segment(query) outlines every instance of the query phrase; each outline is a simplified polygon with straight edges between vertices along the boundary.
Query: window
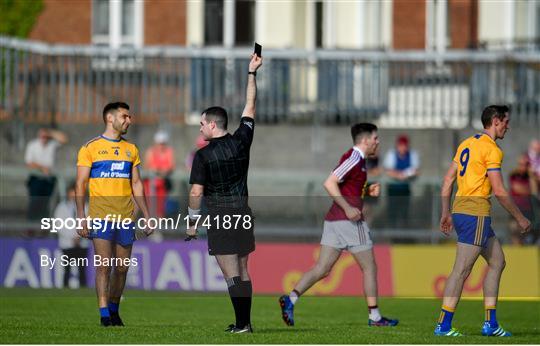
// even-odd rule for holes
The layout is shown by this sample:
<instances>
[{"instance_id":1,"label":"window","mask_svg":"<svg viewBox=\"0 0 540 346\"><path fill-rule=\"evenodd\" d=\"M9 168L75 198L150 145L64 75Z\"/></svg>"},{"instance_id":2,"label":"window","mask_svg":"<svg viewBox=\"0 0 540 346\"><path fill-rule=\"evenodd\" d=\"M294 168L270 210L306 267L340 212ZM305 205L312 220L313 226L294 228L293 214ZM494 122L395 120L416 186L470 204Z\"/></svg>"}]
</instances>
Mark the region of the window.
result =
<instances>
[{"instance_id":1,"label":"window","mask_svg":"<svg viewBox=\"0 0 540 346\"><path fill-rule=\"evenodd\" d=\"M93 0L92 5L92 42L97 45L104 45L113 48L118 48L123 46L142 47L143 43L143 0Z\"/></svg>"},{"instance_id":2,"label":"window","mask_svg":"<svg viewBox=\"0 0 540 346\"><path fill-rule=\"evenodd\" d=\"M93 42L97 44L108 44L109 28L109 5L108 0L94 0L93 5L93 11L92 15L93 21Z\"/></svg>"},{"instance_id":3,"label":"window","mask_svg":"<svg viewBox=\"0 0 540 346\"><path fill-rule=\"evenodd\" d=\"M223 0L206 0L204 6L204 41L205 45L222 45L223 43Z\"/></svg>"},{"instance_id":4,"label":"window","mask_svg":"<svg viewBox=\"0 0 540 346\"><path fill-rule=\"evenodd\" d=\"M204 45L218 45L251 46L254 40L255 26L255 0L205 0L204 7Z\"/></svg>"},{"instance_id":5,"label":"window","mask_svg":"<svg viewBox=\"0 0 540 346\"><path fill-rule=\"evenodd\" d=\"M122 0L122 8L121 12L122 14L121 23L122 31L121 29L122 42L126 42L134 40L135 31L134 28L135 23L134 20L134 0ZM134 41L129 43L134 44Z\"/></svg>"},{"instance_id":6,"label":"window","mask_svg":"<svg viewBox=\"0 0 540 346\"><path fill-rule=\"evenodd\" d=\"M321 1L316 1L315 6L315 48L319 48L323 47L323 2Z\"/></svg>"},{"instance_id":7,"label":"window","mask_svg":"<svg viewBox=\"0 0 540 346\"><path fill-rule=\"evenodd\" d=\"M248 46L252 45L254 41L255 21L255 2L252 0L248 1L244 0L245 1L236 1L235 14L235 45L240 46Z\"/></svg>"},{"instance_id":8,"label":"window","mask_svg":"<svg viewBox=\"0 0 540 346\"><path fill-rule=\"evenodd\" d=\"M535 37L536 37L538 41L538 39L540 36L540 3L537 3L536 10L536 33ZM540 42L537 41L536 44L538 45Z\"/></svg>"}]
</instances>

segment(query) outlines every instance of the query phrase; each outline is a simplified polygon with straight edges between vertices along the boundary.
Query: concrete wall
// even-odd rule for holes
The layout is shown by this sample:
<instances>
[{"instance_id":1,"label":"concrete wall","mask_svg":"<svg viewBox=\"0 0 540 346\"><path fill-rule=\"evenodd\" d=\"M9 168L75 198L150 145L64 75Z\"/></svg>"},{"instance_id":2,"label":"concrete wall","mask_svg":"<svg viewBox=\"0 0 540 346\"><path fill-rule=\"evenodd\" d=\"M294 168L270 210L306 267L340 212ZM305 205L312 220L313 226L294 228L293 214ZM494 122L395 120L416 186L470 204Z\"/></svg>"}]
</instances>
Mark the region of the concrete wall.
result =
<instances>
[{"instance_id":1,"label":"concrete wall","mask_svg":"<svg viewBox=\"0 0 540 346\"><path fill-rule=\"evenodd\" d=\"M305 26L304 21L305 12L300 10L299 5L289 1L258 1L256 4L257 19L256 24L256 39L260 42L267 48L290 48L300 43L295 41L295 31L303 31Z\"/></svg>"},{"instance_id":2,"label":"concrete wall","mask_svg":"<svg viewBox=\"0 0 540 346\"><path fill-rule=\"evenodd\" d=\"M514 22L515 18L514 14L515 8L515 2L511 0L488 1L484 0L479 2L479 40L511 40L514 36Z\"/></svg>"},{"instance_id":3,"label":"concrete wall","mask_svg":"<svg viewBox=\"0 0 540 346\"><path fill-rule=\"evenodd\" d=\"M188 46L202 46L204 43L204 20L200 20L204 17L204 3L201 1L187 1L186 5L187 15L187 28L186 41Z\"/></svg>"},{"instance_id":4,"label":"concrete wall","mask_svg":"<svg viewBox=\"0 0 540 346\"><path fill-rule=\"evenodd\" d=\"M300 174L308 173L326 175L334 168L341 154L352 146L349 127L341 126L334 126L315 128L311 126L257 125L251 153L251 170L256 171L283 171ZM381 129L379 132L381 140L380 150L381 156L392 147L397 136L403 133L409 135L412 147L421 155L423 176L436 179L441 178L448 166L459 141L478 132L472 128L458 131L442 130L399 130ZM58 169L74 168L77 152L84 143L102 132L101 126L68 125L59 127L70 135L70 143L58 151ZM528 128L512 128L507 134L506 138L498 143L505 153L503 172L508 173L515 165L518 154L525 151L531 138L540 138L540 130ZM191 149L199 130L198 126L171 126L169 128L179 168L183 166L184 159ZM23 165L24 151L18 150L11 140L12 136L11 126L3 123L0 139L1 165ZM157 128L153 126L141 126L133 125L130 129L127 138L137 144L141 153L151 145L153 136ZM27 138L32 138L38 128L30 125L25 130ZM237 126L234 122L229 129L232 133Z\"/></svg>"}]
</instances>

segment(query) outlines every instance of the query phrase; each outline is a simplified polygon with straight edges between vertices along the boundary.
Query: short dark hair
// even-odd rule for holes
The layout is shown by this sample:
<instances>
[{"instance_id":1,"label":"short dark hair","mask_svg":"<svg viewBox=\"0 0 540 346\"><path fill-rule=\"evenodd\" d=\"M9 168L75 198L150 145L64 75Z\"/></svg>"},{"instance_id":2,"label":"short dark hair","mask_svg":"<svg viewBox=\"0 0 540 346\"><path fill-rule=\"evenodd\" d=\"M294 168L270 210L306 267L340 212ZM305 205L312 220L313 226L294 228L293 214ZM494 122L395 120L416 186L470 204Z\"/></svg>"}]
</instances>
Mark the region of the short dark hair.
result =
<instances>
[{"instance_id":1,"label":"short dark hair","mask_svg":"<svg viewBox=\"0 0 540 346\"><path fill-rule=\"evenodd\" d=\"M490 105L485 108L482 113L481 119L484 129L485 129L489 128L492 124L493 118L497 118L502 121L510 110L508 106L504 105Z\"/></svg>"},{"instance_id":2,"label":"short dark hair","mask_svg":"<svg viewBox=\"0 0 540 346\"><path fill-rule=\"evenodd\" d=\"M121 108L128 110L130 109L128 104L124 102L111 102L113 103L109 103L104 107L102 115L103 116L103 120L106 124L106 117L110 112L115 111Z\"/></svg>"},{"instance_id":3,"label":"short dark hair","mask_svg":"<svg viewBox=\"0 0 540 346\"><path fill-rule=\"evenodd\" d=\"M207 121L214 121L216 124L217 128L221 129L222 130L227 130L228 122L228 117L227 112L224 108L217 106L213 106L215 107L210 107L204 110L201 114L201 115L205 115Z\"/></svg>"},{"instance_id":4,"label":"short dark hair","mask_svg":"<svg viewBox=\"0 0 540 346\"><path fill-rule=\"evenodd\" d=\"M354 124L351 128L351 135L354 143L355 143L360 139L363 137L370 135L374 132L378 130L377 126L371 123L356 123L358 124Z\"/></svg>"}]
</instances>

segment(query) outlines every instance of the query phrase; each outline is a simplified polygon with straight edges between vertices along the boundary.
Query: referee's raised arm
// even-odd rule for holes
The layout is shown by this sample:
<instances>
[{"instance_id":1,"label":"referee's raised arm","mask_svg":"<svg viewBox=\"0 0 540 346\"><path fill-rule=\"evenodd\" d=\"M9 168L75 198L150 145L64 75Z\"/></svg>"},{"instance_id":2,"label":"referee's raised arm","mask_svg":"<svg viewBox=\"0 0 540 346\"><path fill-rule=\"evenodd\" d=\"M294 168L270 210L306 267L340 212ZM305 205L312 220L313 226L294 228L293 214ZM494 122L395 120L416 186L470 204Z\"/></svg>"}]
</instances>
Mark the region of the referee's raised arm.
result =
<instances>
[{"instance_id":1,"label":"referee's raised arm","mask_svg":"<svg viewBox=\"0 0 540 346\"><path fill-rule=\"evenodd\" d=\"M262 57L257 56L256 54L252 54L248 70L248 79L246 93L246 103L242 115L244 117L254 118L256 111L256 97L257 93L256 78L256 72L258 68L262 65Z\"/></svg>"}]
</instances>

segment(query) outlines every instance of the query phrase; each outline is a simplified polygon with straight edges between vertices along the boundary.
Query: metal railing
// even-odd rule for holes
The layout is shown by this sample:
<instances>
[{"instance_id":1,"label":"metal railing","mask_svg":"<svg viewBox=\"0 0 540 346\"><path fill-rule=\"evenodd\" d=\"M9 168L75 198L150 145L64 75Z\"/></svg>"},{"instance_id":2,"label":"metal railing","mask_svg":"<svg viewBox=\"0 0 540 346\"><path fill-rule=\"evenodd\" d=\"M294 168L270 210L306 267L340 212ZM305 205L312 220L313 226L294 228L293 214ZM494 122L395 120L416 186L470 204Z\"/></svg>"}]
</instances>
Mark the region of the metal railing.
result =
<instances>
[{"instance_id":1,"label":"metal railing","mask_svg":"<svg viewBox=\"0 0 540 346\"><path fill-rule=\"evenodd\" d=\"M291 123L306 122L320 124L349 123L362 120L376 121L381 127L454 128L480 125L473 121L487 104L502 103L512 105L513 126L540 126L540 51L514 52L492 52L452 51L442 54L419 51L399 52L269 50L264 52L265 64L258 77L258 121L269 123ZM93 46L50 45L0 36L0 118L41 123L99 123L101 109L108 101L122 99L131 104L139 121L143 123L166 122L191 122L202 109L212 105L223 105L233 114L241 112L244 104L247 64L250 50L243 49L164 47L146 47L140 50L126 49L114 50Z\"/></svg>"}]
</instances>

